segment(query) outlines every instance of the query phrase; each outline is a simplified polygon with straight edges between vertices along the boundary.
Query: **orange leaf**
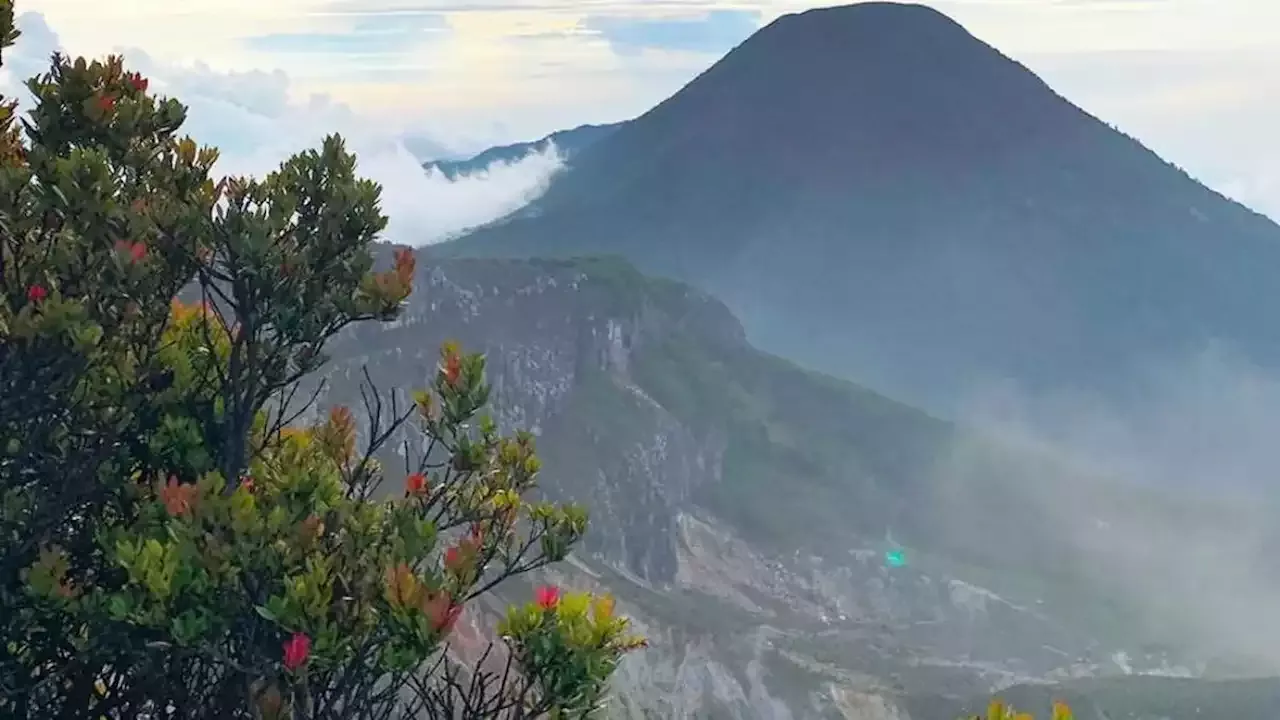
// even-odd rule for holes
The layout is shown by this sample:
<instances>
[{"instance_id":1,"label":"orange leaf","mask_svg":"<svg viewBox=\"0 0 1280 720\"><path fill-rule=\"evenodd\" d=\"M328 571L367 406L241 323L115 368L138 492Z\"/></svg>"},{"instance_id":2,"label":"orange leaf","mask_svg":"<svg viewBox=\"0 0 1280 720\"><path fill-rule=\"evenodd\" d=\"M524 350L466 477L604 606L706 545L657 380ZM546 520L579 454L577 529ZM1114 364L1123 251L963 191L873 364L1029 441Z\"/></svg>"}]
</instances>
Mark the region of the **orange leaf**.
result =
<instances>
[{"instance_id":1,"label":"orange leaf","mask_svg":"<svg viewBox=\"0 0 1280 720\"><path fill-rule=\"evenodd\" d=\"M421 586L407 564L403 563L387 570L386 577L386 597L389 603L394 607L400 608L418 605Z\"/></svg>"},{"instance_id":2,"label":"orange leaf","mask_svg":"<svg viewBox=\"0 0 1280 720\"><path fill-rule=\"evenodd\" d=\"M181 516L187 514L193 508L196 497L197 487L193 484L180 484L175 477L170 477L167 484L160 489L160 498L167 512L172 516Z\"/></svg>"}]
</instances>

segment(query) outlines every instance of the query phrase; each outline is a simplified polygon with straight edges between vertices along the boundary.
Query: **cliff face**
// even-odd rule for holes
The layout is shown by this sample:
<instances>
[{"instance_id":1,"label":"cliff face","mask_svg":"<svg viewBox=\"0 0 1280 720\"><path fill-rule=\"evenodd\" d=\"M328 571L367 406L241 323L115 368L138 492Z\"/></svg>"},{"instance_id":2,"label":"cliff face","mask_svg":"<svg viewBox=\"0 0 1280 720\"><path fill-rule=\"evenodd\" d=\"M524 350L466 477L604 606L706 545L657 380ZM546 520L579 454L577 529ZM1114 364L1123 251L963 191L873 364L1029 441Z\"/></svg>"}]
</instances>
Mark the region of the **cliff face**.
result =
<instances>
[{"instance_id":1,"label":"cliff face","mask_svg":"<svg viewBox=\"0 0 1280 720\"><path fill-rule=\"evenodd\" d=\"M810 373L749 347L737 320L718 302L684 285L644 278L624 264L608 261L457 261L420 265L416 290L403 317L391 325L365 324L335 341L320 405L357 404L362 366L385 392L426 386L434 375L440 342L450 338L487 355L494 417L505 431L523 427L537 433L545 493L586 503L591 512L591 530L582 550L551 574L566 586L611 589L651 640L652 648L628 659L618 676L619 716L679 718L905 718L908 699L924 693L959 698L1018 681L1096 671L1106 649L1026 602L1016 602L965 579L948 551L949 538L932 531L927 505L936 456L954 435L951 426L854 386ZM883 552L899 543L909 548L910 566L887 567Z\"/></svg>"},{"instance_id":2,"label":"cliff face","mask_svg":"<svg viewBox=\"0 0 1280 720\"><path fill-rule=\"evenodd\" d=\"M670 582L676 573L674 520L698 484L719 482L723 451L713 439L696 438L631 380L630 367L633 351L683 326L696 326L708 342L743 343L741 327L723 306L680 285L648 286L628 267L606 261L581 263L460 261L427 268L418 279L410 309L395 324L359 328L333 346L334 361L320 374L332 388L322 402L355 404L362 365L382 389L408 390L428 385L434 376L440 343L454 338L467 350L485 352L492 393L491 413L503 432L526 428L537 435L551 494L584 503L592 510L593 526L610 530L593 532L587 545L593 553L649 581Z\"/></svg>"}]
</instances>

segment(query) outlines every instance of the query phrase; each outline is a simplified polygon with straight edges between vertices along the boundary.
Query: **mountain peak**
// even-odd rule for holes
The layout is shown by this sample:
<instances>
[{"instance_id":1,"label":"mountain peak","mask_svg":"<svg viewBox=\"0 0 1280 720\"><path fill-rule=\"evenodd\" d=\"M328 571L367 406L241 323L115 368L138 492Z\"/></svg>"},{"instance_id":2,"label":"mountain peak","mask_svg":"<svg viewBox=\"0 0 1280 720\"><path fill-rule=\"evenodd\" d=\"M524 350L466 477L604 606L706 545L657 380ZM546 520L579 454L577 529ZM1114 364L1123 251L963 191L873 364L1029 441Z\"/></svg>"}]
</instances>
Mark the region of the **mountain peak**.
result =
<instances>
[{"instance_id":1,"label":"mountain peak","mask_svg":"<svg viewBox=\"0 0 1280 720\"><path fill-rule=\"evenodd\" d=\"M615 192L619 183L599 181L642 156L651 171L696 163L711 171L734 157L751 158L755 173L771 186L755 188L753 202L775 204L777 192L816 186L831 189L856 166L877 185L915 182L917 169L935 175L940 166L965 175L975 166L997 162L1024 152L1028 143L1072 142L1087 117L1021 65L976 38L944 13L920 4L869 2L810 10L781 17L760 30L671 97L576 159L578 170L555 183L538 204L541 213L572 197L578 200ZM673 199L698 204L703 212L736 213L741 201L727 207L700 203L697 190ZM694 189L702 183L689 177Z\"/></svg>"},{"instance_id":2,"label":"mountain peak","mask_svg":"<svg viewBox=\"0 0 1280 720\"><path fill-rule=\"evenodd\" d=\"M814 9L781 17L755 34L705 74L727 75L733 69L767 73L759 80L774 93L803 94L813 101L831 102L854 98L865 106L882 106L897 100L924 103L953 101L964 96L986 101L992 93L1012 95L1031 91L1043 94L1047 87L1023 66L977 38L950 17L927 5L889 2L870 2ZM816 85L818 78L828 85Z\"/></svg>"},{"instance_id":3,"label":"mountain peak","mask_svg":"<svg viewBox=\"0 0 1280 720\"><path fill-rule=\"evenodd\" d=\"M1280 228L1196 183L1134 141L1067 101L1031 72L936 10L920 5L871 2L786 15L763 28L667 100L584 151L520 219L480 230L444 252L557 255L617 254L650 272L686 280L723 299L742 318L752 340L799 361L931 406L951 404L976 380L1012 379L1034 389L1063 385L1112 391L1151 357L1186 356L1213 340L1235 345L1256 361L1280 366L1280 332L1262 309L1277 304L1273 269L1280 266Z\"/></svg>"},{"instance_id":4,"label":"mountain peak","mask_svg":"<svg viewBox=\"0 0 1280 720\"><path fill-rule=\"evenodd\" d=\"M820 52L825 53L837 64L860 56L865 57L888 52L925 57L959 49L969 51L990 49L949 16L927 5L876 1L812 9L781 16L743 43L739 49L773 53L775 61L788 57L792 59Z\"/></svg>"},{"instance_id":5,"label":"mountain peak","mask_svg":"<svg viewBox=\"0 0 1280 720\"><path fill-rule=\"evenodd\" d=\"M889 2L880 0L842 5L814 8L781 16L776 22L783 22L787 24L812 23L820 22L829 27L833 24L856 23L896 23L913 24L926 21L941 22L953 27L959 27L953 20L943 13L927 5L918 3Z\"/></svg>"},{"instance_id":6,"label":"mountain peak","mask_svg":"<svg viewBox=\"0 0 1280 720\"><path fill-rule=\"evenodd\" d=\"M812 9L782 16L744 43L742 48L768 53L776 58L790 56L795 59L819 57L839 71L867 72L892 71L893 67L878 67L874 65L850 66L861 61L899 62L905 58L939 58L963 52L976 57L975 51L1005 60L1003 56L972 36L964 27L942 12L923 4L876 1Z\"/></svg>"}]
</instances>

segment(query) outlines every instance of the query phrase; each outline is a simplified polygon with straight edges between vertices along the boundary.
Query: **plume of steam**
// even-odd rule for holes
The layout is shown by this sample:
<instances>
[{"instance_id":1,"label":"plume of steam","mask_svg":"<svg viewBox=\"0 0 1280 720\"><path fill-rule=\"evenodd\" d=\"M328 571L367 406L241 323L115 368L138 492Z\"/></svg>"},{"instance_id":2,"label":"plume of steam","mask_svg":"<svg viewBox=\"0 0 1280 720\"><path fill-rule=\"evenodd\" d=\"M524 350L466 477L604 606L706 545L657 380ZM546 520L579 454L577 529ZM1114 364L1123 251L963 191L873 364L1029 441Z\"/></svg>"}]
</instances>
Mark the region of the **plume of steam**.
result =
<instances>
[{"instance_id":1,"label":"plume of steam","mask_svg":"<svg viewBox=\"0 0 1280 720\"><path fill-rule=\"evenodd\" d=\"M1194 357L1151 364L1138 400L1123 404L1070 391L1032 398L1005 384L975 392L962 421L979 432L959 438L939 464L934 496L938 516L958 542L981 543L967 528L984 517L986 530L1021 536L1024 565L1009 572L1052 572L1075 586L1071 596L1115 599L1133 623L1127 629L1153 643L1190 649L1198 658L1230 660L1233 671L1260 675L1280 673L1280 505L1274 501L1280 457L1280 380L1219 346Z\"/></svg>"}]
</instances>

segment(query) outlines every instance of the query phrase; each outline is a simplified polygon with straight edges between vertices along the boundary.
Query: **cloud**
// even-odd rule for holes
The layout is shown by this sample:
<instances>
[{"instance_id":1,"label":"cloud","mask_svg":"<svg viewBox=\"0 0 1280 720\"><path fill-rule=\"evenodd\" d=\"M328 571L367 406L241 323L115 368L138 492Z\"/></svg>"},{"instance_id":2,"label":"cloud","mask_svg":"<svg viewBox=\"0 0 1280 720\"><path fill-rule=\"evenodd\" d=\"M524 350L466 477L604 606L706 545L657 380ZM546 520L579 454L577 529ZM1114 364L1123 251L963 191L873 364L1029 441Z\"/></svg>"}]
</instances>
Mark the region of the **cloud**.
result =
<instances>
[{"instance_id":1,"label":"cloud","mask_svg":"<svg viewBox=\"0 0 1280 720\"><path fill-rule=\"evenodd\" d=\"M654 19L595 16L586 18L584 28L602 34L618 54L634 54L644 49L657 49L721 54L727 51L747 38L761 26L760 12L740 10L715 10L693 18Z\"/></svg>"},{"instance_id":2,"label":"cloud","mask_svg":"<svg viewBox=\"0 0 1280 720\"><path fill-rule=\"evenodd\" d=\"M418 129L401 127L390 121L364 115L319 93L300 100L285 71L218 71L202 63L176 64L161 61L140 50L125 50L127 64L151 78L153 91L178 98L190 109L184 130L202 143L219 147L221 154L216 173L264 175L293 153L317 146L327 133L342 133L349 150L357 154L359 172L383 185L383 210L390 220L384 239L415 245L431 244L515 210L541 192L562 163L555 149L454 182L429 174L420 166L424 155L452 156L460 153L453 143L431 138ZM58 36L39 13L25 13L17 21L23 34L13 51L5 54L4 93L28 100L17 81L44 69L49 55L59 47Z\"/></svg>"},{"instance_id":3,"label":"cloud","mask_svg":"<svg viewBox=\"0 0 1280 720\"><path fill-rule=\"evenodd\" d=\"M449 31L449 25L444 15L435 13L387 14L361 15L352 25L341 32L279 32L250 36L244 40L246 46L253 51L268 53L297 53L330 57L338 56L378 56L409 51L436 36Z\"/></svg>"}]
</instances>

